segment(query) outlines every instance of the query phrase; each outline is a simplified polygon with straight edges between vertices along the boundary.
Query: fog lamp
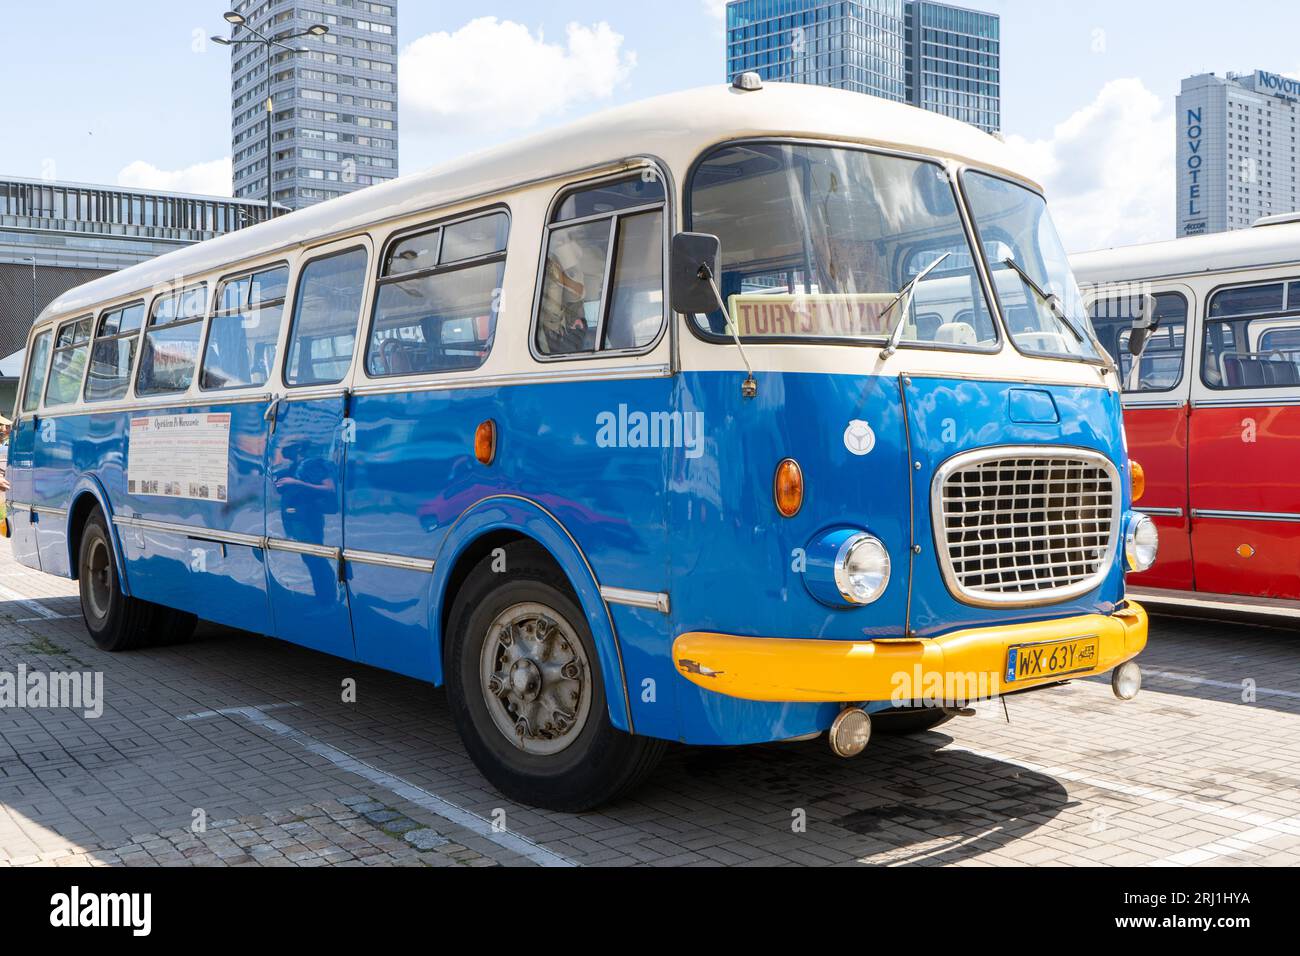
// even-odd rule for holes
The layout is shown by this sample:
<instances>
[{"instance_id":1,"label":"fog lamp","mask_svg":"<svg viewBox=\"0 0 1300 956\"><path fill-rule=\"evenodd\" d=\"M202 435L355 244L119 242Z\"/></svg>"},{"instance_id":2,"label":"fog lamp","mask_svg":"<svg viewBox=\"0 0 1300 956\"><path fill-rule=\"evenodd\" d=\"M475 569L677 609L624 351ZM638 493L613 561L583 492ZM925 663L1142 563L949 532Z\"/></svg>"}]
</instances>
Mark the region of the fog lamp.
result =
<instances>
[{"instance_id":1,"label":"fog lamp","mask_svg":"<svg viewBox=\"0 0 1300 956\"><path fill-rule=\"evenodd\" d=\"M1112 689L1115 696L1119 699L1125 701L1131 701L1139 694L1142 684L1142 672L1140 667L1135 661L1129 661L1114 669L1112 673Z\"/></svg>"},{"instance_id":2,"label":"fog lamp","mask_svg":"<svg viewBox=\"0 0 1300 956\"><path fill-rule=\"evenodd\" d=\"M852 707L842 711L833 722L829 736L830 745L836 755L843 758L855 757L864 751L871 739L871 718L863 709Z\"/></svg>"}]
</instances>

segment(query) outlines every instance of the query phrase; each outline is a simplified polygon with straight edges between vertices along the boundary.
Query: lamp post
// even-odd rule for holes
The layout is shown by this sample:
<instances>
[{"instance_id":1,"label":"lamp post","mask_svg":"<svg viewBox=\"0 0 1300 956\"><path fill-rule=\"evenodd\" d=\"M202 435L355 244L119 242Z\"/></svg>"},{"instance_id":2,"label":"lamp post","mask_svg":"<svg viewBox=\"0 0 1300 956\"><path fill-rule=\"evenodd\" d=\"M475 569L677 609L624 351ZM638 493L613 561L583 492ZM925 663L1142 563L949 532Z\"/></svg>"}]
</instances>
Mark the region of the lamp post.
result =
<instances>
[{"instance_id":1,"label":"lamp post","mask_svg":"<svg viewBox=\"0 0 1300 956\"><path fill-rule=\"evenodd\" d=\"M236 11L228 11L222 17L232 26L232 36L228 38L213 36L212 41L225 46L236 46L260 44L266 48L266 59L267 95L265 103L266 109L267 206L266 221L273 219L273 141L272 134L273 98L271 93L272 73L272 49L277 47L292 54L300 54L310 52L307 48L289 46L286 41L308 37L321 37L329 32L329 28L322 24L314 25L305 31L267 36L249 25L245 17ZM252 34L252 37L237 37L233 35L241 29Z\"/></svg>"}]
</instances>

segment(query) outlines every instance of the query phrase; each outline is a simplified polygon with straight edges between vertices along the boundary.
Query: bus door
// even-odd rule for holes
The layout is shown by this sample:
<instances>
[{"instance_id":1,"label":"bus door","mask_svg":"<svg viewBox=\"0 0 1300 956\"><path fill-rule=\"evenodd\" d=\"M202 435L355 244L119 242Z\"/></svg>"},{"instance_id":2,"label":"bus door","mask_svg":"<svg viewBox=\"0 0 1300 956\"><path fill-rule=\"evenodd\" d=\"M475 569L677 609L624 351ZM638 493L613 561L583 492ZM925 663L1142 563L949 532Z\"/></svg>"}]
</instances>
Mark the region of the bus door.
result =
<instances>
[{"instance_id":1,"label":"bus door","mask_svg":"<svg viewBox=\"0 0 1300 956\"><path fill-rule=\"evenodd\" d=\"M18 411L11 438L6 469L11 488L7 496L10 501L31 504L34 499L34 460L39 420L36 414L45 386L53 335L53 330L46 330L36 337L30 350L23 393L19 399ZM35 526L31 511L10 509L8 517L14 558L27 567L39 568L39 556Z\"/></svg>"},{"instance_id":2,"label":"bus door","mask_svg":"<svg viewBox=\"0 0 1300 956\"><path fill-rule=\"evenodd\" d=\"M343 560L343 479L349 436L344 427L348 401L347 387L366 284L369 250L368 242L351 240L314 251L299 273L284 367L285 392L268 409L266 515L268 585L276 637L349 659L355 655Z\"/></svg>"},{"instance_id":3,"label":"bus door","mask_svg":"<svg viewBox=\"0 0 1300 956\"><path fill-rule=\"evenodd\" d=\"M1153 569L1130 578L1138 586L1190 591L1195 587L1187 481L1191 375L1188 371L1188 323L1195 297L1190 287L1174 286L1156 294L1159 327L1148 342L1135 374L1129 344L1135 312L1143 300L1137 290L1124 289L1119 295L1103 297L1092 304L1092 318L1100 342L1119 363L1125 389L1124 416L1130 456L1143 467L1147 480L1145 496L1134 507L1153 518L1160 532L1160 557Z\"/></svg>"},{"instance_id":4,"label":"bus door","mask_svg":"<svg viewBox=\"0 0 1300 956\"><path fill-rule=\"evenodd\" d=\"M1197 590L1202 592L1291 599L1300 598L1300 484L1294 464L1300 460L1300 282L1299 278L1223 287L1209 296L1196 383L1193 389L1189 466L1192 537Z\"/></svg>"}]
</instances>

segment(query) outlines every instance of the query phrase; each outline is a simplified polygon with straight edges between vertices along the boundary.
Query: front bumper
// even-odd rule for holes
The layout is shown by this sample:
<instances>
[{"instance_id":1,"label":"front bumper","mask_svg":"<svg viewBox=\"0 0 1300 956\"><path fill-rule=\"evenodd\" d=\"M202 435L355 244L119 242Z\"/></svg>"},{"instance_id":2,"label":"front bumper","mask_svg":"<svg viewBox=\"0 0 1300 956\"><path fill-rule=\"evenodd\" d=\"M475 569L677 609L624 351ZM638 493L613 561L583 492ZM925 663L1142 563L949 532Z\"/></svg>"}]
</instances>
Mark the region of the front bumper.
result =
<instances>
[{"instance_id":1,"label":"front bumper","mask_svg":"<svg viewBox=\"0 0 1300 956\"><path fill-rule=\"evenodd\" d=\"M927 687L992 686L991 696L1102 674L1137 656L1147 644L1148 616L1141 606L1131 602L1114 616L1088 615L1060 620L961 631L932 639L860 642L744 637L705 633L686 633L675 640L672 655L679 673L698 686L726 696L749 701L815 703L863 703L897 700L901 690ZM1003 682L1010 647L1096 636L1100 641L1096 668L1035 680ZM908 690L903 699L915 701L920 696Z\"/></svg>"}]
</instances>

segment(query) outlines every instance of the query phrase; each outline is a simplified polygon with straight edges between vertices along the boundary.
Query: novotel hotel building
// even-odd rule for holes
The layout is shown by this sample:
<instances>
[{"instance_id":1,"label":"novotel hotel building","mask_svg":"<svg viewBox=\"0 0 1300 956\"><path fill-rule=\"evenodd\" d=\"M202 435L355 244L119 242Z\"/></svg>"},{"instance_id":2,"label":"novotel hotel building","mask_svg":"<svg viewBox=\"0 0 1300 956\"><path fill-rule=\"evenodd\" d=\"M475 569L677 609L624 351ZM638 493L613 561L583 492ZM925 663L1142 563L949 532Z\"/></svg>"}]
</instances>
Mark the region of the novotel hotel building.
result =
<instances>
[{"instance_id":1,"label":"novotel hotel building","mask_svg":"<svg viewBox=\"0 0 1300 956\"><path fill-rule=\"evenodd\" d=\"M1300 208L1297 172L1297 121L1300 116L1300 80L1265 71L1250 74L1198 75L1183 80L1177 103L1177 235L1181 237L1250 228L1259 218L1293 212Z\"/></svg>"}]
</instances>

